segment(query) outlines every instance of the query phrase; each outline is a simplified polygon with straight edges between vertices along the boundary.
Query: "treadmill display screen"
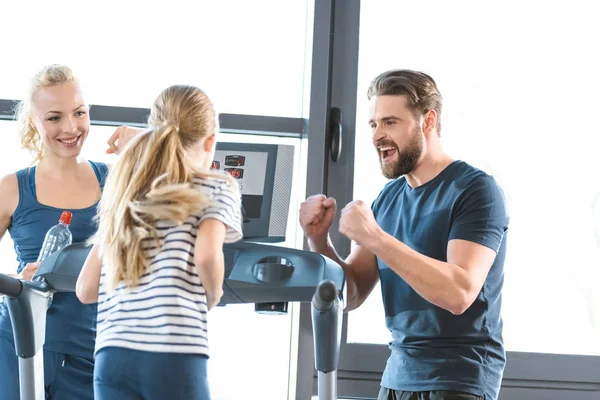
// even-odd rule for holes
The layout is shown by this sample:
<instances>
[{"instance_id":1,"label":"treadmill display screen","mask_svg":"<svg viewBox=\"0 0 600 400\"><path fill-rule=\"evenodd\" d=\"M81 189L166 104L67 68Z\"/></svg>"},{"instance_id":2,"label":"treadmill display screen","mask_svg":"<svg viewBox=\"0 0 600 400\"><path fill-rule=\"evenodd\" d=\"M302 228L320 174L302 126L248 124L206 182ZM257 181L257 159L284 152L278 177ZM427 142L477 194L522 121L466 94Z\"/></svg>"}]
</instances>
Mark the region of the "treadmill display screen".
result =
<instances>
[{"instance_id":1,"label":"treadmill display screen","mask_svg":"<svg viewBox=\"0 0 600 400\"><path fill-rule=\"evenodd\" d=\"M213 166L224 166L223 170L228 173L238 181L242 197L242 205L245 218L256 219L261 217L261 211L265 193L265 181L267 174L267 164L269 153L262 151L238 151L224 150L216 149L214 159Z\"/></svg>"},{"instance_id":2,"label":"treadmill display screen","mask_svg":"<svg viewBox=\"0 0 600 400\"><path fill-rule=\"evenodd\" d=\"M230 174L230 175L236 179L243 179L244 173L244 169L240 168L225 168L225 171Z\"/></svg>"},{"instance_id":3,"label":"treadmill display screen","mask_svg":"<svg viewBox=\"0 0 600 400\"><path fill-rule=\"evenodd\" d=\"M245 165L245 158L244 156L236 155L229 155L225 157L225 165L228 166L240 167Z\"/></svg>"}]
</instances>

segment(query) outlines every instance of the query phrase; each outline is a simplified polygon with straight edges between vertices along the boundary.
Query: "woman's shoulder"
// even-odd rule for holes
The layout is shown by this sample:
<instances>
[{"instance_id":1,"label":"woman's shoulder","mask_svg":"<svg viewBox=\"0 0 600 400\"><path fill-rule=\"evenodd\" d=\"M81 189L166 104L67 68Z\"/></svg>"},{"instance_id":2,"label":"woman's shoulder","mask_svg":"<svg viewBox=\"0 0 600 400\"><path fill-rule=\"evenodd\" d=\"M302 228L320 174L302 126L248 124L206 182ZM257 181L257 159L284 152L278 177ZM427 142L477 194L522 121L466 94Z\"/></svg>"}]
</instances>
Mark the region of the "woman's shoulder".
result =
<instances>
[{"instance_id":1,"label":"woman's shoulder","mask_svg":"<svg viewBox=\"0 0 600 400\"><path fill-rule=\"evenodd\" d=\"M97 178L100 183L101 189L103 189L110 170L110 165L104 162L103 162L88 160L88 162L91 166L95 173Z\"/></svg>"},{"instance_id":2,"label":"woman's shoulder","mask_svg":"<svg viewBox=\"0 0 600 400\"><path fill-rule=\"evenodd\" d=\"M18 181L17 174L18 173L14 172L7 175L0 177L0 193L2 193L2 198L5 198L5 195L15 194L18 195Z\"/></svg>"},{"instance_id":3,"label":"woman's shoulder","mask_svg":"<svg viewBox=\"0 0 600 400\"><path fill-rule=\"evenodd\" d=\"M101 161L88 160L88 163L95 169L100 169L104 171L108 171L109 167L110 169L110 164L105 162Z\"/></svg>"},{"instance_id":4,"label":"woman's shoulder","mask_svg":"<svg viewBox=\"0 0 600 400\"><path fill-rule=\"evenodd\" d=\"M18 205L19 197L19 189L17 173L13 173L0 177L0 196L2 200L0 203L0 214L3 215L7 214L11 216L16 209Z\"/></svg>"}]
</instances>

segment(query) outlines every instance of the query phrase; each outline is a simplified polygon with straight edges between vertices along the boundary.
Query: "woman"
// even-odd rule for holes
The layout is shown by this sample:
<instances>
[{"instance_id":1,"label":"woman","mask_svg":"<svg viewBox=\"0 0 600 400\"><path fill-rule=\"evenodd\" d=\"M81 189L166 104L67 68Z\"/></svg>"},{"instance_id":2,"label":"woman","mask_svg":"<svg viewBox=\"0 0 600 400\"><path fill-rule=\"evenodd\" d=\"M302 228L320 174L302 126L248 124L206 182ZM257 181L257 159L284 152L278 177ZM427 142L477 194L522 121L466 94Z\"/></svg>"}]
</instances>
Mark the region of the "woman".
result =
<instances>
[{"instance_id":1,"label":"woman","mask_svg":"<svg viewBox=\"0 0 600 400\"><path fill-rule=\"evenodd\" d=\"M0 239L8 231L13 239L18 262L18 278L30 280L38 267L37 258L47 230L57 223L63 210L71 211L73 217L70 227L74 242L84 242L96 232L96 225L93 220L107 173L107 166L103 163L88 161L81 158L80 152L89 133L90 121L87 105L84 100L78 80L67 66L49 65L38 72L31 82L28 94L19 107L19 128L23 146L32 152L37 163L33 167L20 170L0 179ZM93 354L95 343L96 305L81 305L74 293L54 293L52 303L47 313L46 339L44 349L44 370L47 399L93 399ZM5 303L1 301L0 309L0 397L5 400L19 400L19 372L10 317ZM123 143L134 131L122 127L111 138L111 152L116 152L115 141L120 138Z\"/></svg>"}]
</instances>

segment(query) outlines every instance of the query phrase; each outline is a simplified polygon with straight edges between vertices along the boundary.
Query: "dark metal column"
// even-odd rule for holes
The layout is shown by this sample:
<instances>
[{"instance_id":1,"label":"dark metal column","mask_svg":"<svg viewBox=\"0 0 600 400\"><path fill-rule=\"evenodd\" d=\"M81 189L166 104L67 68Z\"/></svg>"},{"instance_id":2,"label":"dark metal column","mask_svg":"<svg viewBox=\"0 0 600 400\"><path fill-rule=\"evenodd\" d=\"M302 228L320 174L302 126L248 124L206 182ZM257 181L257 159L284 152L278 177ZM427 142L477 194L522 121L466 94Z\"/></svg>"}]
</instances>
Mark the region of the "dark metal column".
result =
<instances>
[{"instance_id":1,"label":"dark metal column","mask_svg":"<svg viewBox=\"0 0 600 400\"><path fill-rule=\"evenodd\" d=\"M336 198L339 210L352 200L353 190L354 146L357 89L360 0L315 0L310 112L308 131L307 196L322 193ZM310 304L301 305L296 400L309 400L316 392L316 371L315 371ZM330 232L332 241L341 257L346 257L350 251L350 242L338 232L338 217Z\"/></svg>"}]
</instances>

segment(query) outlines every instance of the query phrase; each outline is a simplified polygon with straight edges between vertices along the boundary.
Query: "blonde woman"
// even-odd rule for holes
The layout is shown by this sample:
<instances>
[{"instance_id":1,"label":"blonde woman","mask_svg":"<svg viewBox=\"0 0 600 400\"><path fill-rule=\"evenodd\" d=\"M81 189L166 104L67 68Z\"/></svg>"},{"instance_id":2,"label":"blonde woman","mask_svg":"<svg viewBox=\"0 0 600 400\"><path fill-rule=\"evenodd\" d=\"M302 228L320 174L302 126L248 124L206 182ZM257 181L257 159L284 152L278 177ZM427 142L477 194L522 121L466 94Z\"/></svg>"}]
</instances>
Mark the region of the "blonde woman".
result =
<instances>
[{"instance_id":1,"label":"blonde woman","mask_svg":"<svg viewBox=\"0 0 600 400\"><path fill-rule=\"evenodd\" d=\"M203 91L194 86L177 86L168 87L159 96L152 107L149 123L151 129L140 134L125 147L109 175L99 210L99 227L94 246L78 279L77 295L84 304L98 302L98 326L94 387L97 400L186 398L191 399L210 399L207 377L208 342L207 337L207 313L221 298L224 273L223 243L236 241L242 238L239 187L230 176L211 172L209 168L213 158L218 127L216 113L210 100Z\"/></svg>"},{"instance_id":2,"label":"blonde woman","mask_svg":"<svg viewBox=\"0 0 600 400\"><path fill-rule=\"evenodd\" d=\"M70 226L74 242L85 242L97 229L93 220L107 173L106 164L83 160L80 153L89 133L90 121L87 104L84 99L78 80L68 67L60 65L49 65L37 73L32 80L28 93L19 107L19 126L24 148L30 150L35 159L35 165L0 178L0 239L8 230L14 242L18 265L17 272L20 279L31 279L38 266L37 259L46 231L57 223L63 210L71 211L73 218ZM44 348L44 368L47 399L93 399L93 357L96 321L96 306L82 305L73 293L54 293L52 303L47 314L46 336ZM15 352L12 326L6 304L0 301L0 397L4 400L19 400L18 360Z\"/></svg>"}]
</instances>

